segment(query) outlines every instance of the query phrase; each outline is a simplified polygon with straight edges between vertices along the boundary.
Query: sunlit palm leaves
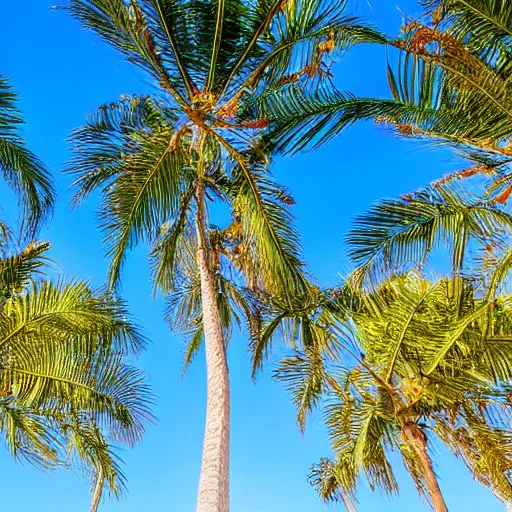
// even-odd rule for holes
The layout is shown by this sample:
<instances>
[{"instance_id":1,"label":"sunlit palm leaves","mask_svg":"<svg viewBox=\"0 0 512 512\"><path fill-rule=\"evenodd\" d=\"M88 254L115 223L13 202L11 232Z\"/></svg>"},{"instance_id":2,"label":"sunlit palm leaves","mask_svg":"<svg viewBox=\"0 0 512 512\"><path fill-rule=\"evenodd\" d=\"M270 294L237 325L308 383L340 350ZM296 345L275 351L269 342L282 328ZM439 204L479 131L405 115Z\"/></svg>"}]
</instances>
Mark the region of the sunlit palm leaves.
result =
<instances>
[{"instance_id":1,"label":"sunlit palm leaves","mask_svg":"<svg viewBox=\"0 0 512 512\"><path fill-rule=\"evenodd\" d=\"M408 267L415 266L422 267L431 252L440 249L447 250L451 257L452 268L455 273L460 273L465 263L468 249L504 247L511 234L512 218L509 214L493 202L485 201L463 188L443 185L429 188L396 200L386 200L379 203L357 218L351 231L347 237L350 257L358 267L354 277L366 283L376 282Z\"/></svg>"},{"instance_id":2,"label":"sunlit palm leaves","mask_svg":"<svg viewBox=\"0 0 512 512\"><path fill-rule=\"evenodd\" d=\"M124 303L94 291L86 282L53 282L33 279L43 268L48 244L32 244L22 253L3 258L0 262L1 289L0 316L0 426L8 448L16 458L24 458L44 468L50 468L67 463L66 444L72 448L70 454L77 453L81 463L94 472L100 470L113 491L119 491L118 478L122 478L117 461L105 439L131 445L140 440L145 430L145 425L152 417L149 410L151 395L143 373L125 363L126 356L137 353L144 344L144 339L130 320Z\"/></svg>"},{"instance_id":3,"label":"sunlit palm leaves","mask_svg":"<svg viewBox=\"0 0 512 512\"><path fill-rule=\"evenodd\" d=\"M398 489L389 455L393 450L400 453L419 491L430 501L427 478L421 470L420 455L410 442L410 432L414 432L418 439L427 439L427 448L436 437L465 462L478 480L490 487L500 499L507 501L511 499L509 475L512 461L507 384L512 366L511 356L499 350L499 336L509 339L510 299L507 295L492 303L480 298L486 291L476 289L467 280L457 283L460 279L429 282L413 272L405 276L388 281L377 291L367 294L358 293L359 301L347 303L342 300L339 308L349 312L348 324L332 342L343 357L336 360L323 356L320 364L315 363L319 354L302 348L279 366L277 376L288 384L295 398L306 386L321 382L320 398L325 397L324 414L335 456L332 462L324 461L313 469L312 482L324 498L343 502L349 511L353 507L357 477L363 473L372 488L395 493ZM462 289L462 295L453 292Z\"/></svg>"}]
</instances>

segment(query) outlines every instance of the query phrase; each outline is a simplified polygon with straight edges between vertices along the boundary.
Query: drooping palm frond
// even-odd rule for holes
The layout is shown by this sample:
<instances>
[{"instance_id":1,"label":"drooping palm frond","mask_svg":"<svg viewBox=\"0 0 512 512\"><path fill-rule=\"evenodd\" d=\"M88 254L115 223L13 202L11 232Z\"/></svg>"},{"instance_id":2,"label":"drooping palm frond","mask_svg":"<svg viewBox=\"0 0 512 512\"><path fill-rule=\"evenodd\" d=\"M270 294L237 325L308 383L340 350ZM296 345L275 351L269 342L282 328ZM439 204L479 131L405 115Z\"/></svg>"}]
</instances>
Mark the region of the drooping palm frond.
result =
<instances>
[{"instance_id":1,"label":"drooping palm frond","mask_svg":"<svg viewBox=\"0 0 512 512\"><path fill-rule=\"evenodd\" d=\"M422 266L431 252L440 248L448 249L451 255L453 272L460 273L463 267L468 244L474 241L484 247L492 240L496 243L503 243L510 232L512 218L508 213L492 202L483 201L462 188L436 186L398 200L386 200L375 206L355 220L354 226L347 237L350 258L358 267L356 277L367 282L377 282L408 266Z\"/></svg>"},{"instance_id":2,"label":"drooping palm frond","mask_svg":"<svg viewBox=\"0 0 512 512\"><path fill-rule=\"evenodd\" d=\"M41 161L31 152L27 149L24 141L19 133L19 129L23 122L21 115L16 105L17 97L5 76L0 75L0 170L6 183L18 194L21 206L22 218L22 229L26 229L30 237L34 235L41 223L51 211L54 203L55 192L49 172Z\"/></svg>"},{"instance_id":3,"label":"drooping palm frond","mask_svg":"<svg viewBox=\"0 0 512 512\"><path fill-rule=\"evenodd\" d=\"M36 275L51 261L43 254L50 248L50 244L46 243L31 243L20 253L0 259L0 307L2 307L5 300L9 299L15 293L19 293L30 281Z\"/></svg>"},{"instance_id":4,"label":"drooping palm frond","mask_svg":"<svg viewBox=\"0 0 512 512\"><path fill-rule=\"evenodd\" d=\"M322 500L326 502L342 502L348 512L357 512L357 499L354 494L356 485L354 469L351 464L350 460L345 459L340 455L335 462L328 459L322 459L316 464L312 466L308 479L310 483L317 491Z\"/></svg>"},{"instance_id":5,"label":"drooping palm frond","mask_svg":"<svg viewBox=\"0 0 512 512\"><path fill-rule=\"evenodd\" d=\"M497 201L505 203L512 190L510 186L510 173L512 129L512 90L509 78L512 70L512 37L510 31L511 10L507 2L495 2L484 0L435 0L427 3L431 8L422 20L406 23L402 38L393 43L402 50L396 71L388 65L389 86L395 100L405 110L379 117L380 121L389 123L400 135L419 138L429 143L447 144L474 164L474 170L496 175L489 191ZM466 171L458 176L472 175Z\"/></svg>"},{"instance_id":6,"label":"drooping palm frond","mask_svg":"<svg viewBox=\"0 0 512 512\"><path fill-rule=\"evenodd\" d=\"M112 259L110 281L112 285L116 284L128 249L141 240L150 241L155 238L159 227L172 217L180 204L180 195L188 159L182 147L183 142L177 138L170 123L174 118L174 112L148 98L131 97L110 105L105 105L94 114L87 125L73 133L72 142L75 148L75 155L70 167L73 173L78 176L75 183L77 187L76 201L80 201L99 187L104 187L105 201L101 208L102 227L105 231L110 254ZM177 143L173 147L174 137Z\"/></svg>"},{"instance_id":7,"label":"drooping palm frond","mask_svg":"<svg viewBox=\"0 0 512 512\"><path fill-rule=\"evenodd\" d=\"M504 51L512 36L512 10L508 2L495 2L491 0L430 0L425 4L437 11L436 21L452 27L457 36L469 38L470 45L479 48L484 55L491 56L494 51Z\"/></svg>"},{"instance_id":8,"label":"drooping palm frond","mask_svg":"<svg viewBox=\"0 0 512 512\"><path fill-rule=\"evenodd\" d=\"M342 292L336 290L333 294L329 291L323 292L310 284L307 293L293 297L287 297L283 299L278 297L273 300L265 300L262 312L263 321L259 327L259 331L251 344L250 349L252 356L252 373L254 378L262 368L276 338L283 340L294 350L307 351L309 357L313 357L318 363L322 357L333 358L339 357L339 348L336 340L340 333L340 321L346 320L346 305L352 301L351 293L346 293L340 301ZM304 404L304 414L301 413L299 423L303 426L308 411L312 409L309 398L304 401L297 396L297 400ZM314 399L321 392L322 388L318 381L315 388L317 392L310 395L310 399ZM313 370L314 362L310 361L313 365L309 370ZM310 363L308 359L304 368ZM293 359L298 354L293 354Z\"/></svg>"},{"instance_id":9,"label":"drooping palm frond","mask_svg":"<svg viewBox=\"0 0 512 512\"><path fill-rule=\"evenodd\" d=\"M0 398L0 431L3 435L6 447L15 460L27 461L39 468L46 470L51 470L63 464L61 456L63 444L55 425L48 421L47 416L25 405L18 404L14 396L5 395Z\"/></svg>"},{"instance_id":10,"label":"drooping palm frond","mask_svg":"<svg viewBox=\"0 0 512 512\"><path fill-rule=\"evenodd\" d=\"M283 198L281 190L264 170L250 169L241 161L239 173L235 175L233 186L236 191L232 202L235 221L239 223L242 243L246 252L246 263L250 262L243 270L251 282L251 276L258 276L262 289L269 293L280 294L292 294L306 290L308 286L304 273L304 265L301 259L301 249L298 234L293 224L293 219L289 211L289 196Z\"/></svg>"},{"instance_id":11,"label":"drooping palm frond","mask_svg":"<svg viewBox=\"0 0 512 512\"><path fill-rule=\"evenodd\" d=\"M66 438L68 447L68 459L76 465L90 482L92 494L91 512L97 512L104 490L110 491L108 492L118 499L126 489L126 477L122 468L122 461L92 419L86 415L74 414L72 413L65 417L60 426Z\"/></svg>"}]
</instances>

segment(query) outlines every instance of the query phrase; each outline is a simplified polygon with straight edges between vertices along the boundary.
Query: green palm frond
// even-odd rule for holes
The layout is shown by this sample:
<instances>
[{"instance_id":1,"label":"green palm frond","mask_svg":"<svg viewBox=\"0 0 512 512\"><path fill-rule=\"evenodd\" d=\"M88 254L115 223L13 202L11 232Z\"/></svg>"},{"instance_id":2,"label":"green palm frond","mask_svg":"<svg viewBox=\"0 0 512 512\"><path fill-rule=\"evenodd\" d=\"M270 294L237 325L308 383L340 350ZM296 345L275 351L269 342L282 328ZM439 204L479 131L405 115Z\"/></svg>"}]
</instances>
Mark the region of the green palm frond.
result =
<instances>
[{"instance_id":1,"label":"green palm frond","mask_svg":"<svg viewBox=\"0 0 512 512\"><path fill-rule=\"evenodd\" d=\"M292 401L297 410L297 423L302 432L304 432L307 418L312 411L318 406L325 387L324 378L324 362L319 351L312 347L305 353L297 353L296 355L287 357L281 361L276 372L277 379L285 383L285 388L292 394Z\"/></svg>"},{"instance_id":2,"label":"green palm frond","mask_svg":"<svg viewBox=\"0 0 512 512\"><path fill-rule=\"evenodd\" d=\"M404 36L393 44L403 50L395 70L388 64L389 85L395 102L405 110L380 117L380 121L389 123L401 135L418 138L429 143L445 143L484 171L496 174L490 193L497 192L494 199L505 204L511 191L510 174L512 128L512 92L510 78L512 67L512 51L510 30L511 10L507 2L496 2L485 0L435 0L426 3L431 7L424 19L418 22L411 22L404 26Z\"/></svg>"},{"instance_id":3,"label":"green palm frond","mask_svg":"<svg viewBox=\"0 0 512 512\"><path fill-rule=\"evenodd\" d=\"M29 232L29 237L35 234L42 221L50 214L54 204L55 191L49 172L39 158L27 149L24 141L19 133L19 128L24 122L16 105L17 101L17 96L5 76L0 75L0 170L6 183L19 195L23 225Z\"/></svg>"},{"instance_id":4,"label":"green palm frond","mask_svg":"<svg viewBox=\"0 0 512 512\"><path fill-rule=\"evenodd\" d=\"M253 275L258 275L264 289L270 293L280 294L302 292L307 288L308 284L304 276L303 264L301 260L299 239L287 206L282 200L279 189L266 173L253 169L249 169L244 162L240 162L240 172L235 176L234 183L236 194L233 200L233 209L235 218L240 224L243 239L249 247L251 262L250 271Z\"/></svg>"},{"instance_id":5,"label":"green palm frond","mask_svg":"<svg viewBox=\"0 0 512 512\"><path fill-rule=\"evenodd\" d=\"M22 253L13 255L0 259L0 308L13 294L21 292L35 275L42 273L40 269L46 267L50 261L44 254L50 247L49 243L31 243L24 249Z\"/></svg>"},{"instance_id":6,"label":"green palm frond","mask_svg":"<svg viewBox=\"0 0 512 512\"><path fill-rule=\"evenodd\" d=\"M340 346L337 342L336 335L347 334L342 328L340 321L346 320L346 313L352 298L349 292L343 298L341 292L335 296L327 292L322 292L310 284L306 293L297 295L293 297L278 297L271 299L266 299L260 312L263 319L250 346L252 357L252 371L253 379L261 371L276 338L283 339L293 350L306 351L321 351L323 357L334 358L339 357Z\"/></svg>"},{"instance_id":7,"label":"green palm frond","mask_svg":"<svg viewBox=\"0 0 512 512\"><path fill-rule=\"evenodd\" d=\"M485 202L476 197L472 197L464 189L442 186L430 188L399 200L386 200L373 207L366 213L357 218L351 231L347 237L350 258L358 265L357 277L374 283L409 265L422 265L431 252L440 248L450 249L453 272L460 272L463 266L468 243L472 240L484 246L493 234L510 232L511 216L491 202Z\"/></svg>"},{"instance_id":8,"label":"green palm frond","mask_svg":"<svg viewBox=\"0 0 512 512\"><path fill-rule=\"evenodd\" d=\"M104 490L110 491L108 492L118 499L126 489L126 478L122 466L122 461L92 419L86 415L71 414L63 420L61 427L67 439L68 451L68 457L82 472L86 478L90 481L93 494L93 502L98 506Z\"/></svg>"},{"instance_id":9,"label":"green palm frond","mask_svg":"<svg viewBox=\"0 0 512 512\"><path fill-rule=\"evenodd\" d=\"M54 424L48 422L48 418L34 409L22 404L18 404L14 396L2 396L0 400L0 431L4 437L6 447L16 460L27 461L41 469L52 470L64 463L61 456L62 448L62 441Z\"/></svg>"},{"instance_id":10,"label":"green palm frond","mask_svg":"<svg viewBox=\"0 0 512 512\"><path fill-rule=\"evenodd\" d=\"M371 119L378 117L400 117L409 111L409 107L390 101L359 98L336 90L329 84L325 84L321 81L314 81L303 84L291 84L266 90L250 104L252 115L266 117L269 121L269 129L264 135L264 139L269 148L277 152L294 153L308 149L315 149L336 137L341 131L357 121Z\"/></svg>"},{"instance_id":11,"label":"green palm frond","mask_svg":"<svg viewBox=\"0 0 512 512\"><path fill-rule=\"evenodd\" d=\"M428 3L434 7L438 8L440 16L439 21L452 27L458 37L470 37L470 44L489 55L498 49L503 50L504 43L509 42L512 35L512 10L508 2L495 2L491 0L435 0Z\"/></svg>"},{"instance_id":12,"label":"green palm frond","mask_svg":"<svg viewBox=\"0 0 512 512\"><path fill-rule=\"evenodd\" d=\"M188 158L182 147L183 141L176 139L176 146L171 145L176 135L170 123L174 120L174 112L148 98L133 97L124 99L116 104L105 105L92 116L86 126L74 132L71 139L75 147L75 156L70 165L71 172L78 176L75 184L78 190L74 200L79 201L102 185L105 200L101 208L102 227L105 231L111 259L110 281L113 286L119 281L120 270L126 256L126 251L139 241L151 241L157 238L158 228L174 215L180 205L183 181L185 177Z\"/></svg>"},{"instance_id":13,"label":"green palm frond","mask_svg":"<svg viewBox=\"0 0 512 512\"><path fill-rule=\"evenodd\" d=\"M310 483L316 490L323 501L328 502L342 503L348 512L357 512L357 499L354 492L356 488L356 476L349 457L343 457L343 455L338 455L337 460L321 459L320 462L312 466L308 479Z\"/></svg>"}]
</instances>

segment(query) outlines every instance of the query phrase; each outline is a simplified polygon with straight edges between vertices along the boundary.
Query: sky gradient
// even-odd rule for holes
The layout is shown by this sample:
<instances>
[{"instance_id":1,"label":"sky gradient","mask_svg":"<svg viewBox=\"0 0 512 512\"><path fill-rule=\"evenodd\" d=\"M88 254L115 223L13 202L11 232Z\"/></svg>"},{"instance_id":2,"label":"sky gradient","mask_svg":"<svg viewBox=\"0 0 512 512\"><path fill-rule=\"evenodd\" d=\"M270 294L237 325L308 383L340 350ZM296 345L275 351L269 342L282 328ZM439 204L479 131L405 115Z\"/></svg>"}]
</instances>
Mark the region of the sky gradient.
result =
<instances>
[{"instance_id":1,"label":"sky gradient","mask_svg":"<svg viewBox=\"0 0 512 512\"><path fill-rule=\"evenodd\" d=\"M71 129L82 124L89 112L104 103L117 100L122 93L139 93L149 90L147 77L61 11L51 10L50 0L4 0L1 37L0 73L7 75L16 87L27 122L24 133L29 145L55 173L60 197L51 227L41 236L53 243L52 257L59 262L63 275L89 278L99 287L105 280L107 266L101 234L96 227L95 200L89 200L80 210L71 210L69 199L70 178L60 174L69 155L66 139ZM276 161L274 168L278 181L290 187L297 201L294 211L302 238L305 257L320 285L335 285L349 269L342 244L352 218L381 197L393 197L420 187L458 166L459 162L451 154L401 140L370 122L352 127L326 147L316 152ZM155 412L159 420L139 447L124 453L130 493L119 502L108 500L99 508L103 512L190 512L194 511L202 442L205 405L205 369L202 354L196 359L185 378L181 379L183 339L171 333L163 321L163 300L153 300L144 246L132 252L124 271L122 292L152 343L138 362L148 373L158 402ZM327 510L305 481L310 464L331 453L319 416L312 417L305 436L300 435L296 426L294 409L281 385L271 379L271 364L255 385L251 380L246 341L239 333L231 340L229 356L232 385L232 512L319 512ZM2 490L2 510L59 512L88 511L89 492L81 476L67 471L49 475L14 462L1 446ZM485 489L474 482L463 466L439 447L435 460L448 506L452 512L499 512L505 508ZM385 49L374 47L357 47L332 68L340 88L360 95L388 97L385 73ZM351 5L366 20L390 34L397 34L403 13L414 15L421 11L414 0L359 0ZM383 510L414 512L424 509L405 471L398 471L402 495L391 500L372 493L362 484L360 512ZM6 203L4 189L0 189L4 211L9 215L16 206L11 197Z\"/></svg>"}]
</instances>

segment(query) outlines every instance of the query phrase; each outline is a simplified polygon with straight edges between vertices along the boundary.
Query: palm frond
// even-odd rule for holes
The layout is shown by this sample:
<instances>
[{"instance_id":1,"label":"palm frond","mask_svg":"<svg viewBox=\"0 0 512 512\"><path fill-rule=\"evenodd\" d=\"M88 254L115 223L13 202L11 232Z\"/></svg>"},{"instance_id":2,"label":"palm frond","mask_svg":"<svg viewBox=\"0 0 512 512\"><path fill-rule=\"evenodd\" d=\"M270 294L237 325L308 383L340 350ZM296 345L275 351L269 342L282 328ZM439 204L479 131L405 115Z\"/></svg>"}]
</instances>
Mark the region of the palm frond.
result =
<instances>
[{"instance_id":1,"label":"palm frond","mask_svg":"<svg viewBox=\"0 0 512 512\"><path fill-rule=\"evenodd\" d=\"M491 233L509 231L511 218L507 213L493 204L471 197L464 190L439 186L425 190L400 200L386 200L375 206L355 220L353 228L347 237L349 248L349 256L358 266L358 277L375 283L408 265L422 265L431 252L441 247L449 249L451 253L453 270L458 273L462 269L468 240L472 240L484 245Z\"/></svg>"},{"instance_id":2,"label":"palm frond","mask_svg":"<svg viewBox=\"0 0 512 512\"><path fill-rule=\"evenodd\" d=\"M0 169L6 182L19 196L22 214L22 219L29 234L29 238L35 234L42 221L50 214L54 204L55 190L49 172L40 159L27 149L24 141L19 134L19 129L23 122L21 114L16 105L17 97L9 83L6 77L0 75Z\"/></svg>"}]
</instances>

